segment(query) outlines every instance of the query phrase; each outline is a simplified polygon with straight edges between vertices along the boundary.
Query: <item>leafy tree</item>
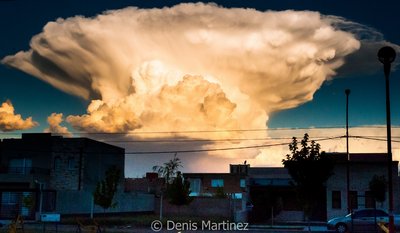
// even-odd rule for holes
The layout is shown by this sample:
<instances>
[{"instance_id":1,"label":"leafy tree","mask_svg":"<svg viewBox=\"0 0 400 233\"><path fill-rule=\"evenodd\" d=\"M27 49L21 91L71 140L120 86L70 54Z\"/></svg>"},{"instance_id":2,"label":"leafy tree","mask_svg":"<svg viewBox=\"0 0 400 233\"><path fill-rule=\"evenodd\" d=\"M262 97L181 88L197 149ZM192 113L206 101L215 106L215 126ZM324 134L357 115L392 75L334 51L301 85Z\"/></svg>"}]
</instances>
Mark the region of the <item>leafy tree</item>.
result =
<instances>
[{"instance_id":1,"label":"leafy tree","mask_svg":"<svg viewBox=\"0 0 400 233\"><path fill-rule=\"evenodd\" d=\"M116 192L121 175L121 170L115 166L112 166L106 171L104 180L98 182L96 186L95 192L93 193L94 199L94 203L97 205L101 206L104 210L104 212L110 207L114 208L117 204L118 203L113 203L113 199Z\"/></svg>"},{"instance_id":2,"label":"leafy tree","mask_svg":"<svg viewBox=\"0 0 400 233\"><path fill-rule=\"evenodd\" d=\"M380 203L384 202L386 198L386 194L387 182L385 178L385 176L382 176L374 175L370 182L369 183L369 188L375 201L380 202Z\"/></svg>"},{"instance_id":3,"label":"leafy tree","mask_svg":"<svg viewBox=\"0 0 400 233\"><path fill-rule=\"evenodd\" d=\"M29 211L28 215L29 215L35 206L35 198L34 198L32 193L27 194L29 195L23 195L22 200L23 207L27 208Z\"/></svg>"},{"instance_id":4,"label":"leafy tree","mask_svg":"<svg viewBox=\"0 0 400 233\"><path fill-rule=\"evenodd\" d=\"M180 159L178 158L176 153L175 152L174 158L163 164L165 165L161 166L153 166L153 171L157 172L161 177L164 177L167 184L167 185L173 181L175 176L176 176L179 168L182 167L182 163Z\"/></svg>"},{"instance_id":5,"label":"leafy tree","mask_svg":"<svg viewBox=\"0 0 400 233\"><path fill-rule=\"evenodd\" d=\"M332 174L334 163L324 152L320 153L320 145L314 141L309 142L309 135L306 133L300 143L300 148L296 137L293 137L292 143L289 146L291 153L286 155L286 159L282 160L284 167L287 169L293 180L293 185L295 186L298 197L303 207L304 212L307 218L310 218L318 208L316 205L321 197L325 195L325 183Z\"/></svg>"},{"instance_id":6,"label":"leafy tree","mask_svg":"<svg viewBox=\"0 0 400 233\"><path fill-rule=\"evenodd\" d=\"M184 181L182 177L181 172L177 171L177 176L169 186L168 185L167 192L167 197L169 201L169 203L180 206L189 204L193 199L189 196L190 192L190 184L188 181Z\"/></svg>"},{"instance_id":7,"label":"leafy tree","mask_svg":"<svg viewBox=\"0 0 400 233\"><path fill-rule=\"evenodd\" d=\"M217 186L219 187L216 187L214 195L214 197L219 198L226 198L227 196L227 194L225 192L223 187Z\"/></svg>"}]
</instances>

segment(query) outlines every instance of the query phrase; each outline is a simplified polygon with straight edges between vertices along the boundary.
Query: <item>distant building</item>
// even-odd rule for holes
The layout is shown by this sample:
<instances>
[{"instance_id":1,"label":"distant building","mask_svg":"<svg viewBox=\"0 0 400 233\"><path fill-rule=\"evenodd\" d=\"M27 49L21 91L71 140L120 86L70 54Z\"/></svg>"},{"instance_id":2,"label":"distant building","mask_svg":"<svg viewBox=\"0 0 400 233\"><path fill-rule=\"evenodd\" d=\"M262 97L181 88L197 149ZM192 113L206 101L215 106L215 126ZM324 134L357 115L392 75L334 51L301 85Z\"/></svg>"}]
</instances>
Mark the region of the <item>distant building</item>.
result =
<instances>
[{"instance_id":1,"label":"distant building","mask_svg":"<svg viewBox=\"0 0 400 233\"><path fill-rule=\"evenodd\" d=\"M254 206L253 213L250 213L250 220L259 221L270 221L272 215L272 211L279 209L279 214L274 216L275 221L301 221L304 217L301 207L297 202L295 190L291 184L292 180L287 170L283 167L275 168L261 167L263 168L249 167L248 180L249 196ZM350 154L350 190L351 208L354 210L364 208L373 208L375 204L369 191L369 183L374 175L385 176L387 180L387 154L373 153ZM315 201L320 206L319 210L312 218L315 220L320 220L324 221L334 217L343 216L348 213L347 206L347 186L346 171L347 155L344 153L328 153L335 160L335 165L332 176L326 181L326 195ZM393 175L394 208L396 212L400 212L400 201L398 198L400 195L400 186L398 172L398 161L393 161L392 173ZM375 205L379 208L388 209L387 197L386 201L380 205ZM268 198L273 199L272 203L267 201ZM266 211L266 206L269 206L270 210ZM270 207L273 206L275 210Z\"/></svg>"},{"instance_id":2,"label":"distant building","mask_svg":"<svg viewBox=\"0 0 400 233\"><path fill-rule=\"evenodd\" d=\"M0 191L1 197L0 218L12 218L18 213L23 215L27 218L33 218L35 213L40 212L40 206L43 212L57 212L62 214L81 213L89 213L92 208L92 194L98 182L104 178L106 169L114 165L121 170L120 190L118 194L119 199L124 200L128 194L123 194L124 180L124 170L125 152L123 148L86 138L64 138L60 136L54 136L49 133L22 134L22 139L3 139L0 144ZM117 212L134 211L136 207L129 207L129 204L124 204L112 210ZM27 200L34 199L34 206L26 206ZM100 207L95 207L93 212L101 212ZM40 202L40 195L42 195L42 206Z\"/></svg>"},{"instance_id":3,"label":"distant building","mask_svg":"<svg viewBox=\"0 0 400 233\"><path fill-rule=\"evenodd\" d=\"M165 183L165 179L161 177L158 176L158 173L154 172L148 172L147 174L146 172L146 177L140 178L125 178L125 192L145 193L149 193L159 195Z\"/></svg>"},{"instance_id":4,"label":"distant building","mask_svg":"<svg viewBox=\"0 0 400 233\"><path fill-rule=\"evenodd\" d=\"M271 222L273 217L275 222L283 221L300 221L304 220L304 214L296 196L296 190L292 184L293 180L287 170L282 167L252 167L244 165L230 165L230 173L187 173L183 176L190 181L192 196L199 197L205 197L215 195L217 188L223 188L223 191L228 194L230 198L240 199L242 204L233 210L242 212L247 211L248 220L254 222ZM373 200L369 191L369 183L374 175L384 176L387 177L387 158L386 154L373 153L364 153L362 154L351 154L350 159L350 196L353 210L364 208L374 207L375 203ZM335 217L347 214L346 168L347 156L343 153L330 153L335 162L333 173L326 183L326 195L321 196L315 203L321 207L313 214L312 219L322 221ZM400 185L398 173L398 161L393 161L393 185L395 212L400 212ZM378 208L387 209L387 197L386 201L380 205L376 204Z\"/></svg>"},{"instance_id":5,"label":"distant building","mask_svg":"<svg viewBox=\"0 0 400 233\"><path fill-rule=\"evenodd\" d=\"M185 173L183 177L190 182L191 196L211 196L215 195L218 189L222 190L228 194L233 194L238 198L242 199L242 193L246 191L246 179L249 165L230 165L230 173Z\"/></svg>"},{"instance_id":6,"label":"distant building","mask_svg":"<svg viewBox=\"0 0 400 233\"><path fill-rule=\"evenodd\" d=\"M376 207L388 210L388 192L386 199L382 204L376 203L373 199L369 190L369 183L374 175L383 176L388 180L387 155L386 153L350 153L350 201L351 209L372 208ZM330 178L327 183L327 219L347 214L347 184L346 173L347 153L329 153L336 161L333 175ZM400 211L400 202L399 198L400 194L400 185L398 171L398 161L393 161L392 168L393 185L394 209L397 213Z\"/></svg>"}]
</instances>

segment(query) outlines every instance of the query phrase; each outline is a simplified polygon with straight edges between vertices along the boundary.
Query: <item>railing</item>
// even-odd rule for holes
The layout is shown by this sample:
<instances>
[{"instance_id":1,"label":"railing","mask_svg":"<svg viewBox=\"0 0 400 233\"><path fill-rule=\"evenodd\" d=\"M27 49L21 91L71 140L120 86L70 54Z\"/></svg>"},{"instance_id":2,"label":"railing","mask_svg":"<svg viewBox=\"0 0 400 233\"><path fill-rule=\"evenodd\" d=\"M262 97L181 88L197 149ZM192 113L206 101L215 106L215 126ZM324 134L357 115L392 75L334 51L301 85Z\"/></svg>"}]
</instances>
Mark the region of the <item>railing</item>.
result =
<instances>
[{"instance_id":1,"label":"railing","mask_svg":"<svg viewBox=\"0 0 400 233\"><path fill-rule=\"evenodd\" d=\"M49 175L50 173L50 169L47 169L35 167L0 167L0 174L19 174L23 175L34 174Z\"/></svg>"}]
</instances>

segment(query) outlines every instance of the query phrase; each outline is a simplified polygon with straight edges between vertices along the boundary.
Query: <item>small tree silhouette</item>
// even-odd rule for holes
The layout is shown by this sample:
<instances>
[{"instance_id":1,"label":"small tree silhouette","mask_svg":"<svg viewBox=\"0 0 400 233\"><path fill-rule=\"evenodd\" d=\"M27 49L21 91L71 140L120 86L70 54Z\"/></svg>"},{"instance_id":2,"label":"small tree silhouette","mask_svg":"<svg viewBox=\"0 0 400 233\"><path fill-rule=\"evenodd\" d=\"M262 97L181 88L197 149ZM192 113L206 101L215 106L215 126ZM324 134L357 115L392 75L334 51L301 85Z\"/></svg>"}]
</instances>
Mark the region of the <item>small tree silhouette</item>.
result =
<instances>
[{"instance_id":1,"label":"small tree silhouette","mask_svg":"<svg viewBox=\"0 0 400 233\"><path fill-rule=\"evenodd\" d=\"M302 203L304 212L307 218L311 217L314 210L316 202L323 193L325 187L325 183L332 174L334 163L324 152L320 153L320 145L314 141L311 141L309 146L309 135L306 133L300 144L302 148L299 148L297 139L294 136L292 142L289 146L291 153L286 155L286 159L282 160L283 165L287 169L293 180L293 185L295 186L299 199Z\"/></svg>"},{"instance_id":2,"label":"small tree silhouette","mask_svg":"<svg viewBox=\"0 0 400 233\"><path fill-rule=\"evenodd\" d=\"M121 175L121 171L115 166L111 166L106 172L104 180L98 182L96 186L95 192L93 193L94 199L94 203L100 206L104 209L104 213L110 207L114 208L117 204L118 203L113 203L113 199L116 192Z\"/></svg>"},{"instance_id":3,"label":"small tree silhouette","mask_svg":"<svg viewBox=\"0 0 400 233\"><path fill-rule=\"evenodd\" d=\"M163 166L158 166L160 165L153 166L153 171L157 172L160 176L165 178L165 181L167 185L168 186L170 182L172 182L177 173L179 168L182 167L182 163L180 159L177 157L177 153L175 153L174 158L170 160L167 162L165 162Z\"/></svg>"},{"instance_id":4,"label":"small tree silhouette","mask_svg":"<svg viewBox=\"0 0 400 233\"><path fill-rule=\"evenodd\" d=\"M187 181L183 181L182 177L181 172L177 172L177 176L169 186L168 185L167 192L167 197L169 201L169 203L180 206L189 204L193 199L189 196L190 192L190 183Z\"/></svg>"},{"instance_id":5,"label":"small tree silhouette","mask_svg":"<svg viewBox=\"0 0 400 233\"><path fill-rule=\"evenodd\" d=\"M387 182L385 176L382 176L374 175L370 182L369 183L369 188L375 201L379 202L380 203L384 202L386 198L386 192Z\"/></svg>"}]
</instances>

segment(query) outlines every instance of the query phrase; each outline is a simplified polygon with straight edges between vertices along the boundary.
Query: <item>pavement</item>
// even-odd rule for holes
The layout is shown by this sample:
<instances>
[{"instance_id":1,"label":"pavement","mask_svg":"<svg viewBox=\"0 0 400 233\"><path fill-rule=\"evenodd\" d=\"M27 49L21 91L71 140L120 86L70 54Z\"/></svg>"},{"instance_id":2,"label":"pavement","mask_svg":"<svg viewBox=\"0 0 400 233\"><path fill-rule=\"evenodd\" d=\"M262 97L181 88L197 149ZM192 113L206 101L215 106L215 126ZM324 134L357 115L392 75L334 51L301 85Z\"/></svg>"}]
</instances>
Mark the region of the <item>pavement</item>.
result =
<instances>
[{"instance_id":1,"label":"pavement","mask_svg":"<svg viewBox=\"0 0 400 233\"><path fill-rule=\"evenodd\" d=\"M165 226L161 228L154 229L152 230L151 226L146 227L144 226L137 227L129 226L110 226L103 228L105 233L152 233L156 232L165 233L191 233L202 232L206 233L223 232L227 232L238 233L242 232L251 233L260 233L264 232L271 233L295 233L310 232L308 226L302 225L250 225L245 227L243 226L240 230L236 230L227 228L202 229L202 226L187 228L169 229ZM39 233L54 232L65 233L76 232L78 226L74 225L56 224L58 225L47 223L49 224L44 225L41 223L25 223L24 228L26 233ZM328 232L328 231L325 225L313 225L309 227L312 233L324 233ZM0 228L0 232L6 232L7 225ZM82 229L82 232L92 232L91 229Z\"/></svg>"}]
</instances>

